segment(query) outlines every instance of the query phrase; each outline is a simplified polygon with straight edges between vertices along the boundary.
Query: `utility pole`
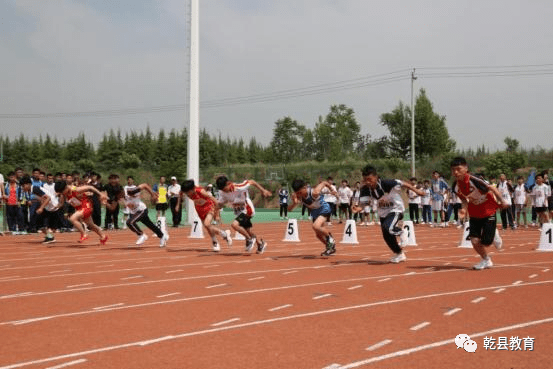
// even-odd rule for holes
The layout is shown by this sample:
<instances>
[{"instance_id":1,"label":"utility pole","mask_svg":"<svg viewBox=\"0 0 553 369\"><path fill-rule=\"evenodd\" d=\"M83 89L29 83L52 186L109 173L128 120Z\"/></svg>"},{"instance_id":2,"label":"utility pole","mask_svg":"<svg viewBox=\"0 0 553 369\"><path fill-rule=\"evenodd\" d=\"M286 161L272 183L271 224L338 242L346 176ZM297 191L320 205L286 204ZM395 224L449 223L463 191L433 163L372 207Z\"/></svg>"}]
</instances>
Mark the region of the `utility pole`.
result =
<instances>
[{"instance_id":1,"label":"utility pole","mask_svg":"<svg viewBox=\"0 0 553 369\"><path fill-rule=\"evenodd\" d=\"M199 40L199 0L190 0L190 45L186 45L190 48L190 62L189 66L190 70L189 93L189 118L188 143L188 161L187 165L188 179L193 179L198 186L199 178ZM194 205L190 199L188 202L188 223L192 224L195 216Z\"/></svg>"},{"instance_id":2,"label":"utility pole","mask_svg":"<svg viewBox=\"0 0 553 369\"><path fill-rule=\"evenodd\" d=\"M417 78L415 75L415 67L411 74L411 154L412 166L411 164L412 177L416 177L415 164L415 121L414 98L414 82Z\"/></svg>"}]
</instances>

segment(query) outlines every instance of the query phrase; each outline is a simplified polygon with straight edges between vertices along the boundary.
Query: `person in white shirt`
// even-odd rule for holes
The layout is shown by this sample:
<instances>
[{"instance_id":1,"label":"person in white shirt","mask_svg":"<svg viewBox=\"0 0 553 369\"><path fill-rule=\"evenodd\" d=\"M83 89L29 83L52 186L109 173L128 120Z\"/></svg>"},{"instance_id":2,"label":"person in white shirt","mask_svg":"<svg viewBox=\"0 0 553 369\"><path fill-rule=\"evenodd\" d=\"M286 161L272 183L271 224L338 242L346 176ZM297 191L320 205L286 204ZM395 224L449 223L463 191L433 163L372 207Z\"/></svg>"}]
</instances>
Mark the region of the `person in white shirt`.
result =
<instances>
[{"instance_id":1,"label":"person in white shirt","mask_svg":"<svg viewBox=\"0 0 553 369\"><path fill-rule=\"evenodd\" d=\"M424 186L421 190L425 193L422 197L421 195L422 213L422 224L432 224L432 220L431 197L430 180L425 180L424 182Z\"/></svg>"},{"instance_id":2,"label":"person in white shirt","mask_svg":"<svg viewBox=\"0 0 553 369\"><path fill-rule=\"evenodd\" d=\"M410 220L415 224L419 224L419 206L421 199L419 195L415 192L407 188L407 194L409 201L409 210ZM417 188L417 179L413 176L410 180L412 186Z\"/></svg>"},{"instance_id":3,"label":"person in white shirt","mask_svg":"<svg viewBox=\"0 0 553 369\"><path fill-rule=\"evenodd\" d=\"M514 190L507 180L506 175L502 173L499 178L499 182L497 187L505 203L510 206L506 208L502 208L500 212L502 223L503 230L507 230L507 223L514 231L515 227L513 220L513 216L511 211L511 207L512 203L511 194Z\"/></svg>"},{"instance_id":4,"label":"person in white shirt","mask_svg":"<svg viewBox=\"0 0 553 369\"><path fill-rule=\"evenodd\" d=\"M549 222L548 205L547 199L549 195L550 188L543 182L544 178L543 173L538 173L535 178L536 183L532 190L531 195L532 196L536 212L539 218L542 225Z\"/></svg>"},{"instance_id":5,"label":"person in white shirt","mask_svg":"<svg viewBox=\"0 0 553 369\"><path fill-rule=\"evenodd\" d=\"M173 227L178 227L181 221L182 217L182 206L177 211L177 205L181 190L181 185L177 181L177 179L174 175L171 179L171 184L169 185L167 195L169 199L169 203L172 215L173 223Z\"/></svg>"},{"instance_id":6,"label":"person in white shirt","mask_svg":"<svg viewBox=\"0 0 553 369\"><path fill-rule=\"evenodd\" d=\"M524 223L525 228L528 228L528 224L526 208L528 202L527 189L524 183L524 180L522 176L517 177L517 185L514 190L514 200L516 212L516 223L520 226L522 225L521 218L522 214L522 220Z\"/></svg>"},{"instance_id":7,"label":"person in white shirt","mask_svg":"<svg viewBox=\"0 0 553 369\"><path fill-rule=\"evenodd\" d=\"M342 180L340 188L338 189L339 211L339 223L342 223L342 219L345 217L346 220L351 218L351 199L353 195L353 192L349 186L346 179Z\"/></svg>"}]
</instances>

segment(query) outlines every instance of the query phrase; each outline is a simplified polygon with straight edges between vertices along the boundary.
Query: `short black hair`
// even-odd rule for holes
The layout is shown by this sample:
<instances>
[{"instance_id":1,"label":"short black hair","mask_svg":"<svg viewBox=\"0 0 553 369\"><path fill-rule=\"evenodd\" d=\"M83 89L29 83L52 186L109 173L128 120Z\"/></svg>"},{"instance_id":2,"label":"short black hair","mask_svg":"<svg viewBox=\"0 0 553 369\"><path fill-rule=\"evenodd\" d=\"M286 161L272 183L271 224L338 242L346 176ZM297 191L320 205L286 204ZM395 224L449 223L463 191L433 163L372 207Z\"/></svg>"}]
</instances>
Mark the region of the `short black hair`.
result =
<instances>
[{"instance_id":1,"label":"short black hair","mask_svg":"<svg viewBox=\"0 0 553 369\"><path fill-rule=\"evenodd\" d=\"M40 172L41 171L40 168L35 168L37 167L33 168L32 172L36 172L36 171Z\"/></svg>"},{"instance_id":2,"label":"short black hair","mask_svg":"<svg viewBox=\"0 0 553 369\"><path fill-rule=\"evenodd\" d=\"M414 181L412 180L417 181L417 178L416 177L412 177L411 176L410 181Z\"/></svg>"},{"instance_id":3,"label":"short black hair","mask_svg":"<svg viewBox=\"0 0 553 369\"><path fill-rule=\"evenodd\" d=\"M127 178L127 181L129 179L133 179L134 181L134 177L131 175L130 174Z\"/></svg>"},{"instance_id":4,"label":"short black hair","mask_svg":"<svg viewBox=\"0 0 553 369\"><path fill-rule=\"evenodd\" d=\"M181 191L183 192L187 192L194 189L196 187L193 179L191 179L184 181L181 185Z\"/></svg>"},{"instance_id":5,"label":"short black hair","mask_svg":"<svg viewBox=\"0 0 553 369\"><path fill-rule=\"evenodd\" d=\"M20 185L31 184L32 182L31 178L29 176L25 176L20 179Z\"/></svg>"},{"instance_id":6,"label":"short black hair","mask_svg":"<svg viewBox=\"0 0 553 369\"><path fill-rule=\"evenodd\" d=\"M459 157L461 156L453 158L450 164L450 167L455 167L461 165L466 166L467 164L466 159L463 157Z\"/></svg>"},{"instance_id":7,"label":"short black hair","mask_svg":"<svg viewBox=\"0 0 553 369\"><path fill-rule=\"evenodd\" d=\"M119 177L119 175L117 174L110 174L108 178L109 180L114 179L120 178Z\"/></svg>"},{"instance_id":8,"label":"short black hair","mask_svg":"<svg viewBox=\"0 0 553 369\"><path fill-rule=\"evenodd\" d=\"M66 189L67 185L68 184L64 181L59 181L55 183L54 188L55 192L57 193L61 193Z\"/></svg>"},{"instance_id":9,"label":"short black hair","mask_svg":"<svg viewBox=\"0 0 553 369\"><path fill-rule=\"evenodd\" d=\"M222 190L227 184L229 180L228 179L225 175L222 175L216 178L216 187L220 190Z\"/></svg>"},{"instance_id":10,"label":"short black hair","mask_svg":"<svg viewBox=\"0 0 553 369\"><path fill-rule=\"evenodd\" d=\"M15 171L11 171L9 172L8 172L7 176L10 177L11 176L15 176L16 172L15 174Z\"/></svg>"},{"instance_id":11,"label":"short black hair","mask_svg":"<svg viewBox=\"0 0 553 369\"><path fill-rule=\"evenodd\" d=\"M366 165L362 170L362 176L377 175L377 171L376 168L370 165Z\"/></svg>"},{"instance_id":12,"label":"short black hair","mask_svg":"<svg viewBox=\"0 0 553 369\"><path fill-rule=\"evenodd\" d=\"M300 179L295 179L292 183L291 185L294 192L296 192L303 188L306 184L306 183L304 180Z\"/></svg>"}]
</instances>

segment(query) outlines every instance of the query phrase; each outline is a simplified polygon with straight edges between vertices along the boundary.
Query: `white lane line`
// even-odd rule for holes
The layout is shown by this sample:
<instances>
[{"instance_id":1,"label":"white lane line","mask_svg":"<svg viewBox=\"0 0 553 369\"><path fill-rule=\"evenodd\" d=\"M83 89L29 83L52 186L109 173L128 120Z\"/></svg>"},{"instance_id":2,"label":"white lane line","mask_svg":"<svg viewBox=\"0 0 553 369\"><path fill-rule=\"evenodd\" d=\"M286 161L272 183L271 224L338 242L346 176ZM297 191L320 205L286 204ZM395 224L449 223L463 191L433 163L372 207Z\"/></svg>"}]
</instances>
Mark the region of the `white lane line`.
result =
<instances>
[{"instance_id":1,"label":"white lane line","mask_svg":"<svg viewBox=\"0 0 553 369\"><path fill-rule=\"evenodd\" d=\"M142 261L137 261L136 264L151 263L154 261L152 260L146 260Z\"/></svg>"},{"instance_id":2,"label":"white lane line","mask_svg":"<svg viewBox=\"0 0 553 369\"><path fill-rule=\"evenodd\" d=\"M10 276L0 277L0 281L2 281L14 278L20 278L20 276L16 275L18 276Z\"/></svg>"},{"instance_id":3,"label":"white lane line","mask_svg":"<svg viewBox=\"0 0 553 369\"><path fill-rule=\"evenodd\" d=\"M383 278L385 279L380 279L376 281L378 282L384 282L392 279L390 278Z\"/></svg>"},{"instance_id":4,"label":"white lane line","mask_svg":"<svg viewBox=\"0 0 553 369\"><path fill-rule=\"evenodd\" d=\"M167 340L173 339L175 337L173 336L165 336L163 337L162 337L150 340L140 342L139 344L140 346L144 346L152 344L161 342Z\"/></svg>"},{"instance_id":5,"label":"white lane line","mask_svg":"<svg viewBox=\"0 0 553 369\"><path fill-rule=\"evenodd\" d=\"M124 277L120 279L122 280L128 280L140 278L144 278L144 276L140 275L136 275L134 276Z\"/></svg>"},{"instance_id":6,"label":"white lane line","mask_svg":"<svg viewBox=\"0 0 553 369\"><path fill-rule=\"evenodd\" d=\"M83 287L93 285L93 283L82 283L84 284L70 285L66 286L66 288L72 288Z\"/></svg>"},{"instance_id":7,"label":"white lane line","mask_svg":"<svg viewBox=\"0 0 553 369\"><path fill-rule=\"evenodd\" d=\"M370 260L370 257L365 257L360 260L364 261Z\"/></svg>"},{"instance_id":8,"label":"white lane line","mask_svg":"<svg viewBox=\"0 0 553 369\"><path fill-rule=\"evenodd\" d=\"M533 274L528 277L528 278L532 279L537 277L539 275L537 274Z\"/></svg>"},{"instance_id":9,"label":"white lane line","mask_svg":"<svg viewBox=\"0 0 553 369\"><path fill-rule=\"evenodd\" d=\"M324 369L340 369L341 367L341 365L337 363L332 363L334 364L331 364L323 368Z\"/></svg>"},{"instance_id":10,"label":"white lane line","mask_svg":"<svg viewBox=\"0 0 553 369\"><path fill-rule=\"evenodd\" d=\"M270 312L272 312L276 311L290 307L294 306L291 304L286 304L284 305L278 306L267 310Z\"/></svg>"},{"instance_id":11,"label":"white lane line","mask_svg":"<svg viewBox=\"0 0 553 369\"><path fill-rule=\"evenodd\" d=\"M118 304L114 304L105 306L95 307L91 309L95 310L99 310L108 309L116 307L122 306L125 304L123 303L116 303Z\"/></svg>"},{"instance_id":12,"label":"white lane line","mask_svg":"<svg viewBox=\"0 0 553 369\"><path fill-rule=\"evenodd\" d=\"M391 343L393 341L389 339L386 339L382 341L366 348L367 351L373 351Z\"/></svg>"},{"instance_id":13,"label":"white lane line","mask_svg":"<svg viewBox=\"0 0 553 369\"><path fill-rule=\"evenodd\" d=\"M349 290L353 290L363 287L362 285L357 285L347 288Z\"/></svg>"},{"instance_id":14,"label":"white lane line","mask_svg":"<svg viewBox=\"0 0 553 369\"><path fill-rule=\"evenodd\" d=\"M240 264L243 263L249 263L252 261L250 260L244 260L243 261L239 261L235 262Z\"/></svg>"},{"instance_id":15,"label":"white lane line","mask_svg":"<svg viewBox=\"0 0 553 369\"><path fill-rule=\"evenodd\" d=\"M421 323L416 325L410 328L411 331L417 331L426 327L432 323L429 322L423 322Z\"/></svg>"},{"instance_id":16,"label":"white lane line","mask_svg":"<svg viewBox=\"0 0 553 369\"><path fill-rule=\"evenodd\" d=\"M24 324L33 323L39 321L41 321L51 319L51 317L41 317L37 318L34 318L17 321L13 322L13 325L20 325Z\"/></svg>"},{"instance_id":17,"label":"white lane line","mask_svg":"<svg viewBox=\"0 0 553 369\"><path fill-rule=\"evenodd\" d=\"M39 261L34 262L36 263L42 263L57 262L54 260L43 260Z\"/></svg>"},{"instance_id":18,"label":"white lane line","mask_svg":"<svg viewBox=\"0 0 553 369\"><path fill-rule=\"evenodd\" d=\"M512 283L514 285L518 285L523 283L523 281L522 280L518 280Z\"/></svg>"},{"instance_id":19,"label":"white lane line","mask_svg":"<svg viewBox=\"0 0 553 369\"><path fill-rule=\"evenodd\" d=\"M82 359L76 360L58 365L46 368L47 369L59 369L74 365L75 365L86 362L88 360L83 358Z\"/></svg>"},{"instance_id":20,"label":"white lane line","mask_svg":"<svg viewBox=\"0 0 553 369\"><path fill-rule=\"evenodd\" d=\"M204 288L208 289L213 288L222 287L228 285L225 283L221 283L223 284L219 284L207 286Z\"/></svg>"},{"instance_id":21,"label":"white lane line","mask_svg":"<svg viewBox=\"0 0 553 369\"><path fill-rule=\"evenodd\" d=\"M427 271L433 271L434 269L434 267L429 267L424 269Z\"/></svg>"},{"instance_id":22,"label":"white lane line","mask_svg":"<svg viewBox=\"0 0 553 369\"><path fill-rule=\"evenodd\" d=\"M80 260L95 258L95 256L84 256L82 257L78 257L75 259Z\"/></svg>"},{"instance_id":23,"label":"white lane line","mask_svg":"<svg viewBox=\"0 0 553 369\"><path fill-rule=\"evenodd\" d=\"M68 269L66 270L50 271L49 274L61 273L70 272L71 270L72 269Z\"/></svg>"},{"instance_id":24,"label":"white lane line","mask_svg":"<svg viewBox=\"0 0 553 369\"><path fill-rule=\"evenodd\" d=\"M31 295L34 293L32 292L21 292L23 293L19 293L8 295L6 295L0 296L0 299L4 299L8 298L19 297Z\"/></svg>"},{"instance_id":25,"label":"white lane line","mask_svg":"<svg viewBox=\"0 0 553 369\"><path fill-rule=\"evenodd\" d=\"M248 281L251 281L263 279L265 278L265 276L261 276L259 277L249 278Z\"/></svg>"},{"instance_id":26,"label":"white lane line","mask_svg":"<svg viewBox=\"0 0 553 369\"><path fill-rule=\"evenodd\" d=\"M444 313L444 316L451 316L462 310L461 308L454 308Z\"/></svg>"},{"instance_id":27,"label":"white lane line","mask_svg":"<svg viewBox=\"0 0 553 369\"><path fill-rule=\"evenodd\" d=\"M296 270L292 270L294 271L289 271L281 273L284 275L295 273L299 272Z\"/></svg>"},{"instance_id":28,"label":"white lane line","mask_svg":"<svg viewBox=\"0 0 553 369\"><path fill-rule=\"evenodd\" d=\"M487 298L485 297L479 297L471 301L473 303L475 303L475 304L485 300Z\"/></svg>"},{"instance_id":29,"label":"white lane line","mask_svg":"<svg viewBox=\"0 0 553 369\"><path fill-rule=\"evenodd\" d=\"M216 264L214 265L209 265L203 267L205 268L211 268L218 267L221 265Z\"/></svg>"},{"instance_id":30,"label":"white lane line","mask_svg":"<svg viewBox=\"0 0 553 369\"><path fill-rule=\"evenodd\" d=\"M448 266L446 265L450 265L453 263L449 262L447 262L442 265Z\"/></svg>"},{"instance_id":31,"label":"white lane line","mask_svg":"<svg viewBox=\"0 0 553 369\"><path fill-rule=\"evenodd\" d=\"M413 275L417 273L415 272L407 272L409 273L404 273L404 275Z\"/></svg>"},{"instance_id":32,"label":"white lane line","mask_svg":"<svg viewBox=\"0 0 553 369\"><path fill-rule=\"evenodd\" d=\"M376 362L408 355L425 350L452 344L454 343L454 339L446 339L448 340L439 341L402 350L354 362L340 366L341 369L350 369L368 365ZM483 332L473 333L469 334L472 340L473 338L486 336L492 334L499 333L532 326L549 323L553 323L553 317L550 318L522 323L493 329Z\"/></svg>"},{"instance_id":33,"label":"white lane line","mask_svg":"<svg viewBox=\"0 0 553 369\"><path fill-rule=\"evenodd\" d=\"M551 269L548 268L543 270L541 271L543 272L547 272Z\"/></svg>"},{"instance_id":34,"label":"white lane line","mask_svg":"<svg viewBox=\"0 0 553 369\"><path fill-rule=\"evenodd\" d=\"M168 274L180 272L184 271L181 269L177 269L179 270L173 270L167 271L164 273Z\"/></svg>"},{"instance_id":35,"label":"white lane line","mask_svg":"<svg viewBox=\"0 0 553 369\"><path fill-rule=\"evenodd\" d=\"M12 265L4 265L0 266L0 268L12 267L10 266Z\"/></svg>"},{"instance_id":36,"label":"white lane line","mask_svg":"<svg viewBox=\"0 0 553 369\"><path fill-rule=\"evenodd\" d=\"M316 300L332 296L332 294L323 294L321 295L320 295L313 297L313 300Z\"/></svg>"},{"instance_id":37,"label":"white lane line","mask_svg":"<svg viewBox=\"0 0 553 369\"><path fill-rule=\"evenodd\" d=\"M166 297L173 296L181 294L180 292L174 292L176 293L172 293L161 295L156 296L156 298L162 298Z\"/></svg>"},{"instance_id":38,"label":"white lane line","mask_svg":"<svg viewBox=\"0 0 553 369\"><path fill-rule=\"evenodd\" d=\"M101 265L95 267L97 268L101 268L110 267L114 266L114 264L111 264L107 265Z\"/></svg>"},{"instance_id":39,"label":"white lane line","mask_svg":"<svg viewBox=\"0 0 553 369\"><path fill-rule=\"evenodd\" d=\"M505 288L500 288L493 291L495 293L500 293L506 290Z\"/></svg>"},{"instance_id":40,"label":"white lane line","mask_svg":"<svg viewBox=\"0 0 553 369\"><path fill-rule=\"evenodd\" d=\"M211 324L211 326L215 327L231 323L240 320L240 318L233 318L228 320L216 323Z\"/></svg>"}]
</instances>

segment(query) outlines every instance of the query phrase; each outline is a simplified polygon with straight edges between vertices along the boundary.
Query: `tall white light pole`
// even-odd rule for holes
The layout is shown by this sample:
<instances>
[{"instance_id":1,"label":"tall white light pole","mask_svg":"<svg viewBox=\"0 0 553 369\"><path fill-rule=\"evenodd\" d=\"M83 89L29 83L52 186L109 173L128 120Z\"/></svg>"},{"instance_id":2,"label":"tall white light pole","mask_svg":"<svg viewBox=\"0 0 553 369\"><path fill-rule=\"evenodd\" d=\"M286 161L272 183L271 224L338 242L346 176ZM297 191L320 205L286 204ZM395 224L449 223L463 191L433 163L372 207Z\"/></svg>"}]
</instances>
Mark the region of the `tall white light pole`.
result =
<instances>
[{"instance_id":1,"label":"tall white light pole","mask_svg":"<svg viewBox=\"0 0 553 369\"><path fill-rule=\"evenodd\" d=\"M415 75L415 67L411 74L411 154L412 166L411 164L412 177L415 177L415 122L414 99L414 82L417 78Z\"/></svg>"},{"instance_id":2,"label":"tall white light pole","mask_svg":"<svg viewBox=\"0 0 553 369\"><path fill-rule=\"evenodd\" d=\"M189 79L189 123L188 136L187 179L193 179L198 185L199 177L199 0L190 0L190 38L189 49L190 61L189 66L190 70ZM194 205L192 201L188 199L188 215L187 219L189 224L192 224L195 217Z\"/></svg>"}]
</instances>

